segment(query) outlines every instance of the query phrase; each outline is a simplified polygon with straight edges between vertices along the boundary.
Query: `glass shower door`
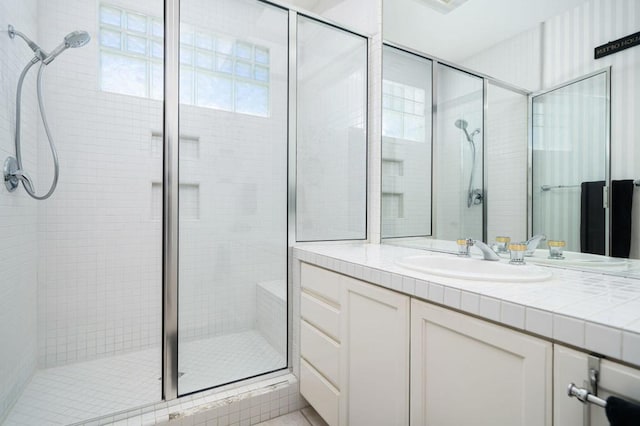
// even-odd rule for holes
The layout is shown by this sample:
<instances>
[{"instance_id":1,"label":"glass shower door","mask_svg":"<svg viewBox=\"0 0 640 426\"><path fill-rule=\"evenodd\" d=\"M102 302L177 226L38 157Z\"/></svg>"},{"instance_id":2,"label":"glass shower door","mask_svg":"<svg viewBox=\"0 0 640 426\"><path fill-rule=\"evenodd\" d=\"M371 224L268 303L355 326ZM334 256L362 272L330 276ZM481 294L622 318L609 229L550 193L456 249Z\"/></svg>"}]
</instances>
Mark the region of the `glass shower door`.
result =
<instances>
[{"instance_id":1,"label":"glass shower door","mask_svg":"<svg viewBox=\"0 0 640 426\"><path fill-rule=\"evenodd\" d=\"M437 126L434 150L436 175L434 192L440 194L435 205L435 229L434 236L439 239L454 240L462 237L483 240L483 213L484 195L483 172L483 119L483 79L473 75L439 63L437 68Z\"/></svg>"},{"instance_id":2,"label":"glass shower door","mask_svg":"<svg viewBox=\"0 0 640 426\"><path fill-rule=\"evenodd\" d=\"M219 0L204 2L186 0L181 3L180 79L179 306L178 393L182 395L285 368L287 364L287 149L288 75L288 15L285 10L253 0Z\"/></svg>"}]
</instances>

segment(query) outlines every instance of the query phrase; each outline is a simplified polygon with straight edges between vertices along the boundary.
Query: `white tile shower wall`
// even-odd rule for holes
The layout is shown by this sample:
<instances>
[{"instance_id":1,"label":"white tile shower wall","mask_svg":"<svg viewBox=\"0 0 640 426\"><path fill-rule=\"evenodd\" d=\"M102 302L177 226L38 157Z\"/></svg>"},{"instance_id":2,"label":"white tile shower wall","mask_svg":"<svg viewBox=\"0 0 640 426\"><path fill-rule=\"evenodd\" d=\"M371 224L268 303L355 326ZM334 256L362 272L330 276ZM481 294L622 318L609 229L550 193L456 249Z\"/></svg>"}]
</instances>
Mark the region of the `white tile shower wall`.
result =
<instances>
[{"instance_id":1,"label":"white tile shower wall","mask_svg":"<svg viewBox=\"0 0 640 426\"><path fill-rule=\"evenodd\" d=\"M528 97L490 84L487 88L487 101L485 138L487 178L485 185L487 193L487 238L491 243L497 235L510 236L513 241L525 241L527 236L527 193L526 189L527 179L527 119Z\"/></svg>"},{"instance_id":2,"label":"white tile shower wall","mask_svg":"<svg viewBox=\"0 0 640 426\"><path fill-rule=\"evenodd\" d=\"M152 131L162 128L162 106L160 102L99 91L99 35L97 24L99 2L55 0L39 2L40 37L46 49L54 46L70 31L80 29L89 31L92 41L82 48L67 51L48 67L45 92L52 131L57 140L61 167L58 189L49 201L39 203L39 289L39 366L47 367L106 356L161 344L161 223L152 212L152 182L161 182L161 159L151 154ZM43 131L40 135L40 182L50 179L51 169ZM138 11L161 17L162 0L150 0L135 5ZM127 2L109 2L126 6Z\"/></svg>"},{"instance_id":3,"label":"white tile shower wall","mask_svg":"<svg viewBox=\"0 0 640 426\"><path fill-rule=\"evenodd\" d=\"M266 340L278 353L284 360L287 355L287 289L285 280L276 280L258 283L257 288L257 301L256 305L257 317L257 328L260 333Z\"/></svg>"},{"instance_id":4,"label":"white tile shower wall","mask_svg":"<svg viewBox=\"0 0 640 426\"><path fill-rule=\"evenodd\" d=\"M0 282L0 373L0 424L18 398L35 370L37 361L37 266L36 262L37 244L37 202L29 197L21 186L11 194L2 183L0 190ZM6 156L15 156L14 140L15 130L15 101L17 81L22 69L33 56L32 52L20 38L10 39L5 31L9 23L32 39L38 40L36 13L37 0L27 0L19 2L0 2L0 112L0 164L4 164ZM35 70L32 71L23 88L22 116L23 166L35 179L37 167L37 116L34 78Z\"/></svg>"},{"instance_id":5,"label":"white tile shower wall","mask_svg":"<svg viewBox=\"0 0 640 426\"><path fill-rule=\"evenodd\" d=\"M637 147L637 136L640 132L640 123L637 119L640 94L640 51L635 47L597 60L593 59L594 48L609 41L614 40L637 31L640 24L640 4L635 0L589 0L581 5L546 21L542 27L543 37L542 43L536 41L540 36L540 28L531 30L500 44L465 61L465 65L534 91L544 87L551 87L593 71L612 65L611 173L613 179L640 179L640 151ZM640 259L640 188L636 188L634 194L631 257Z\"/></svg>"}]
</instances>

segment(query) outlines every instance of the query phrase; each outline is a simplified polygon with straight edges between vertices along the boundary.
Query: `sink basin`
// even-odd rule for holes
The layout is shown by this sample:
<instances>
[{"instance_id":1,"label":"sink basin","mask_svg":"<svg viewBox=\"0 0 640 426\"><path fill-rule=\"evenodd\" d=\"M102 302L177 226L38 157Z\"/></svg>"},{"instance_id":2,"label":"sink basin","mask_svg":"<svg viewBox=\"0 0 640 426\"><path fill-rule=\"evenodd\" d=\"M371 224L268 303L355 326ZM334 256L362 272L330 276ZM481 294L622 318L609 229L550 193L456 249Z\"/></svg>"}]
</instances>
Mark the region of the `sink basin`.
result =
<instances>
[{"instance_id":1,"label":"sink basin","mask_svg":"<svg viewBox=\"0 0 640 426\"><path fill-rule=\"evenodd\" d=\"M416 255L404 258L397 262L397 265L423 273L466 280L500 282L538 282L547 280L552 277L552 273L542 268L528 265L511 265L507 263L470 258L449 256Z\"/></svg>"},{"instance_id":2,"label":"sink basin","mask_svg":"<svg viewBox=\"0 0 640 426\"><path fill-rule=\"evenodd\" d=\"M527 262L552 266L566 266L577 267L600 268L620 268L628 265L627 259L609 257L598 255L585 253L571 252L563 252L564 259L548 259L549 254L548 250L542 250L538 249L533 256L525 258Z\"/></svg>"}]
</instances>

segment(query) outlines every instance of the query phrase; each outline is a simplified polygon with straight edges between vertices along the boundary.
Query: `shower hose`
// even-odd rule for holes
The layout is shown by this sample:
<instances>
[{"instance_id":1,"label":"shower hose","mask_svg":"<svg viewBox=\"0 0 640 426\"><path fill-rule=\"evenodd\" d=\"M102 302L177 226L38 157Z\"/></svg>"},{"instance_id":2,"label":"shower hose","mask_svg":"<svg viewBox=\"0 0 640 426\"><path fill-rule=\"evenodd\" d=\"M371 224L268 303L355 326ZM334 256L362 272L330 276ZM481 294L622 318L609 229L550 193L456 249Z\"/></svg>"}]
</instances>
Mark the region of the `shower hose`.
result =
<instances>
[{"instance_id":1,"label":"shower hose","mask_svg":"<svg viewBox=\"0 0 640 426\"><path fill-rule=\"evenodd\" d=\"M29 180L22 181L26 191L31 197L37 200L44 200L50 197L56 189L59 175L59 165L57 152L53 138L47 121L44 102L43 85L43 75L46 64L41 62L37 75L37 90L38 106L41 118L49 144L54 164L54 176L50 187L47 193L41 196L36 195L35 191ZM15 138L16 158L18 170L23 170L22 164L21 145L21 106L22 88L24 80L28 72L40 59L36 57L29 62L20 75L17 87L16 100L16 123Z\"/></svg>"}]
</instances>

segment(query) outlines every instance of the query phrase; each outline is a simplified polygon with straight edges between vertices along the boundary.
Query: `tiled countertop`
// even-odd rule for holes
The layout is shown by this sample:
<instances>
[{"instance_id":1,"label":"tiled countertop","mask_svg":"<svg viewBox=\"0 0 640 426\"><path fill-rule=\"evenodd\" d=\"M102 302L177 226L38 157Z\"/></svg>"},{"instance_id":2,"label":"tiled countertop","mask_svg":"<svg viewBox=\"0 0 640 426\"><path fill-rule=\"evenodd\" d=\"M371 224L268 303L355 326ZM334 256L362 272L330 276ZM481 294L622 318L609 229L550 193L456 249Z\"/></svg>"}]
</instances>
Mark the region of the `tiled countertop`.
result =
<instances>
[{"instance_id":1,"label":"tiled countertop","mask_svg":"<svg viewBox=\"0 0 640 426\"><path fill-rule=\"evenodd\" d=\"M640 367L640 280L557 268L545 268L554 274L551 280L532 283L486 282L462 280L425 274L398 266L396 261L407 256L420 255L446 256L445 254L397 246L359 243L305 243L294 246L294 255L297 259L419 298L447 306L519 329L633 364Z\"/></svg>"}]
</instances>

